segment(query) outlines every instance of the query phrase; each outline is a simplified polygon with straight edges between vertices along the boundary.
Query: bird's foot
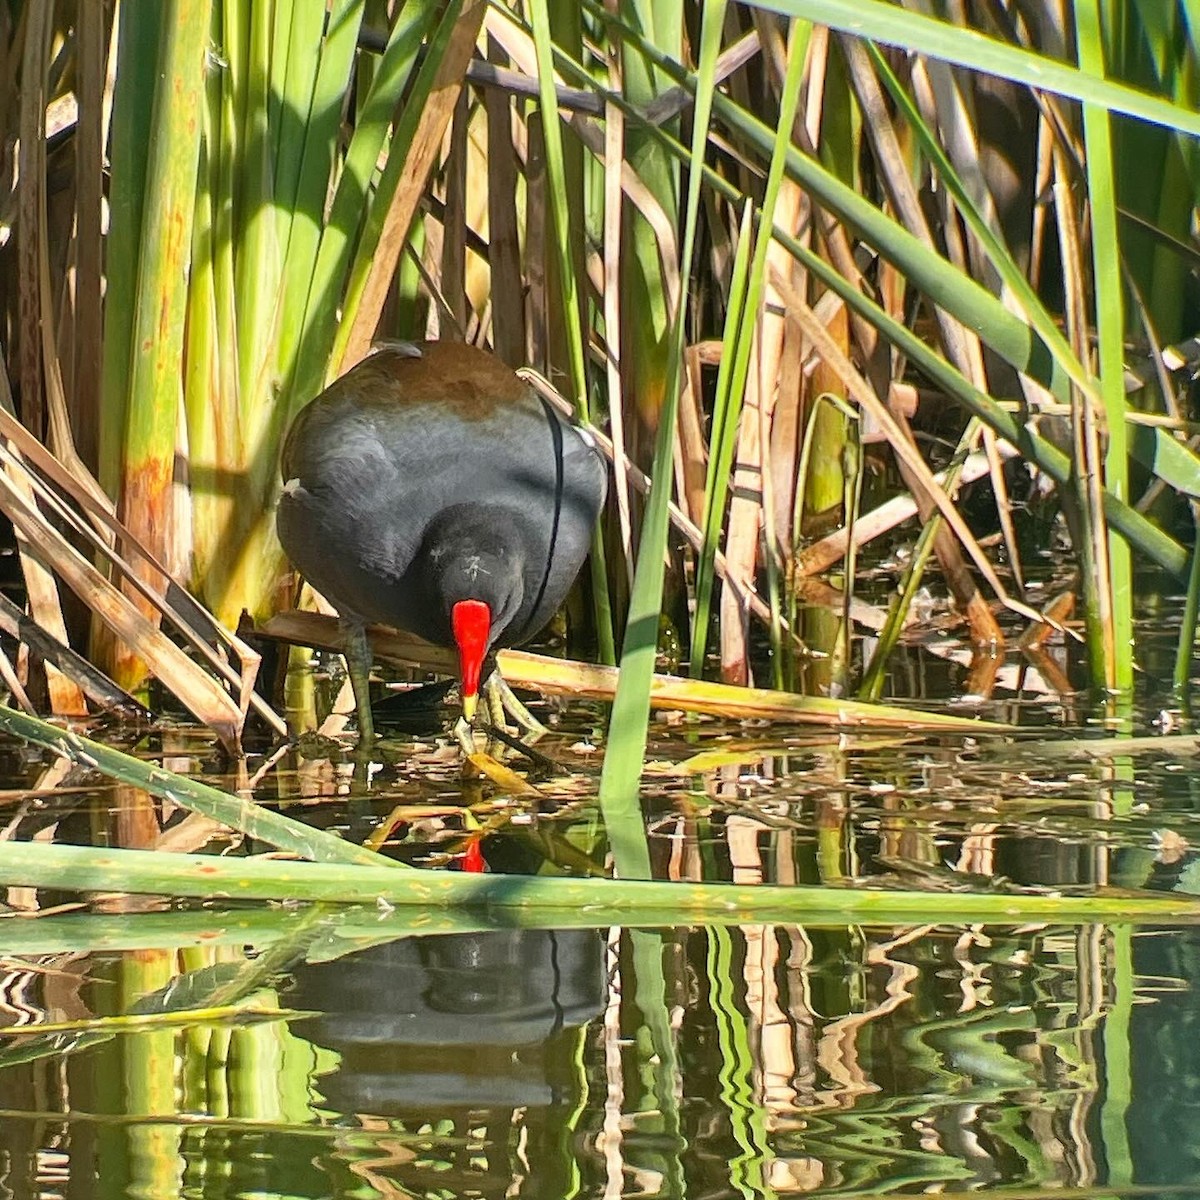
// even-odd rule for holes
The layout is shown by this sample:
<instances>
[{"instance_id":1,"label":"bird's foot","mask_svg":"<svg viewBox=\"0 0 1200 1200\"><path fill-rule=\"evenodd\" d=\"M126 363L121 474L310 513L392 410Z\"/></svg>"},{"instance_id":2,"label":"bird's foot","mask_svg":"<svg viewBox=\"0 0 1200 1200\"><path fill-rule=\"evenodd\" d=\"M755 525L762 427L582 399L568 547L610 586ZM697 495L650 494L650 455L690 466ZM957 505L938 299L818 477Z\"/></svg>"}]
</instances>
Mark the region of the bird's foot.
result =
<instances>
[{"instance_id":1,"label":"bird's foot","mask_svg":"<svg viewBox=\"0 0 1200 1200\"><path fill-rule=\"evenodd\" d=\"M516 696L497 670L494 670L482 687L482 699L486 710L488 727L497 736L489 737L488 752L502 753L501 747L509 740L505 730L506 717L512 718L522 735L522 743L535 741L546 733L546 729ZM476 753L477 747L473 724L461 713L452 730L455 739L468 757Z\"/></svg>"},{"instance_id":2,"label":"bird's foot","mask_svg":"<svg viewBox=\"0 0 1200 1200\"><path fill-rule=\"evenodd\" d=\"M474 729L466 717L460 714L453 728L453 735L462 749L465 756L470 757L476 753L477 749L474 736Z\"/></svg>"},{"instance_id":3,"label":"bird's foot","mask_svg":"<svg viewBox=\"0 0 1200 1200\"><path fill-rule=\"evenodd\" d=\"M493 725L499 728L503 727L505 715L510 716L523 735L523 741L534 742L547 733L547 729L530 711L511 689L498 670L494 670L484 684L484 694Z\"/></svg>"}]
</instances>

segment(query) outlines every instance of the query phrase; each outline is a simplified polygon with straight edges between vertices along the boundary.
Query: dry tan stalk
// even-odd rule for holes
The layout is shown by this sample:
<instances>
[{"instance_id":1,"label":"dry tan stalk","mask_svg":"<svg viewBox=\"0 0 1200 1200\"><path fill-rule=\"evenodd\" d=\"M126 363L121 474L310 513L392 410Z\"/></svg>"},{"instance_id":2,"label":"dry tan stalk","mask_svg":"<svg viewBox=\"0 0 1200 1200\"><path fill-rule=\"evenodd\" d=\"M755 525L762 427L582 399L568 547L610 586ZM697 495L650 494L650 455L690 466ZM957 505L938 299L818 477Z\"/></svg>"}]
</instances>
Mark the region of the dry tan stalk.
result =
<instances>
[{"instance_id":1,"label":"dry tan stalk","mask_svg":"<svg viewBox=\"0 0 1200 1200\"><path fill-rule=\"evenodd\" d=\"M57 573L127 646L135 646L154 672L202 722L208 724L228 747L235 748L243 719L237 701L134 607L133 603L61 537L54 534L37 512L27 503L7 472L0 472L0 506L41 560L51 565Z\"/></svg>"},{"instance_id":2,"label":"dry tan stalk","mask_svg":"<svg viewBox=\"0 0 1200 1200\"><path fill-rule=\"evenodd\" d=\"M25 29L19 94L19 126L17 246L18 254L18 329L16 375L20 390L22 416L27 426L40 436L44 426L43 397L41 373L40 306L38 298L40 211L44 206L46 82L47 60L49 51L51 0L33 0L24 10Z\"/></svg>"},{"instance_id":3,"label":"dry tan stalk","mask_svg":"<svg viewBox=\"0 0 1200 1200\"><path fill-rule=\"evenodd\" d=\"M256 628L256 634L269 639L341 653L345 640L345 631L336 614L294 609L272 616ZM376 652L395 664L451 675L458 671L457 652L428 643L403 631L372 627L371 640Z\"/></svg>"},{"instance_id":4,"label":"dry tan stalk","mask_svg":"<svg viewBox=\"0 0 1200 1200\"><path fill-rule=\"evenodd\" d=\"M784 431L790 425L794 452L799 406L804 384L799 341L770 281L771 264L790 274L796 287L804 288L804 272L774 239L769 237L765 252L768 269L756 324L756 353L752 369L757 396L757 430L761 501L759 523L764 532L763 545L767 563L777 581L783 578L791 552L790 509L782 509L777 494L782 492L789 506L794 488L794 470L781 478L776 475L777 445L771 434L778 418ZM777 97L782 95L788 50L782 32L791 26L755 9L752 18ZM799 187L785 176L780 182L773 215L774 222L803 238L800 226L802 198ZM784 366L785 347L790 359L787 371Z\"/></svg>"},{"instance_id":5,"label":"dry tan stalk","mask_svg":"<svg viewBox=\"0 0 1200 1200\"><path fill-rule=\"evenodd\" d=\"M797 324L790 319L771 278L776 271L786 276L799 294L804 294L805 276L802 267L772 238L767 253L767 272L764 312L759 324L762 349L759 375L766 400L763 413L768 425L764 431L764 503L768 505L775 541L767 550L787 562L793 555L792 532L801 407L805 390L802 334ZM809 241L804 225L804 198L801 189L786 177L781 183L775 214L776 223L802 242Z\"/></svg>"},{"instance_id":6,"label":"dry tan stalk","mask_svg":"<svg viewBox=\"0 0 1200 1200\"><path fill-rule=\"evenodd\" d=\"M1103 659L1107 687L1115 688L1116 651L1107 526L1103 508L1102 486L1104 457L1100 442L1104 413L1075 387L1071 392L1071 426L1076 508L1085 525L1077 534L1088 539L1091 563L1084 558L1083 585L1086 608L1095 605L1096 624L1104 643ZM1085 219L1078 210L1074 183L1076 176L1064 146L1056 142L1054 150L1055 184L1055 211L1064 279L1067 327L1073 349L1086 368L1091 361L1090 322L1086 301L1089 271L1085 263Z\"/></svg>"},{"instance_id":7,"label":"dry tan stalk","mask_svg":"<svg viewBox=\"0 0 1200 1200\"><path fill-rule=\"evenodd\" d=\"M29 545L18 530L17 544L24 578L30 615L34 622L56 641L65 645L69 641L56 580L49 570L46 562L31 554ZM45 668L51 710L60 715L83 715L88 711L83 694L76 684L47 661ZM0 417L15 421L15 417L11 416L12 398L6 367L0 354ZM27 479L20 469L7 468L12 484L36 512L37 504Z\"/></svg>"},{"instance_id":8,"label":"dry tan stalk","mask_svg":"<svg viewBox=\"0 0 1200 1200\"><path fill-rule=\"evenodd\" d=\"M50 241L47 224L47 209L43 192L38 208L39 231L38 298L41 313L40 328L43 373L48 414L48 436L54 451L70 471L79 489L86 491L102 506L109 506L108 498L76 450L62 377L62 368L57 348L49 258ZM80 715L86 711L83 694L76 682L59 675L58 668L46 665L52 710L57 713ZM65 646L67 638L56 582L53 591L53 607L48 606L48 597L35 607L34 594L30 594L31 615L38 626ZM27 485L19 468L14 475L14 481L24 489ZM99 373L93 365L88 372L98 387ZM37 504L30 493L25 495L36 510ZM99 238L98 222L95 236Z\"/></svg>"},{"instance_id":9,"label":"dry tan stalk","mask_svg":"<svg viewBox=\"0 0 1200 1200\"><path fill-rule=\"evenodd\" d=\"M788 312L786 302L773 282L777 274L786 280L795 294L806 295L808 272L773 238L767 256L767 312L782 311L780 358L774 376L778 381L771 425L771 451L767 461L774 506L776 544L785 564L792 562L795 551L793 531L805 397L809 391L809 366L802 328ZM799 128L810 145L819 138L829 47L829 30L819 25L813 29L809 41L805 94L797 119ZM776 225L791 232L805 246L812 242L812 206L806 191L786 176L781 184L775 219ZM782 35L777 33L777 89L782 87L786 49ZM824 321L834 317L824 309L838 298L828 291L818 300L817 311ZM756 21L763 39L768 20L756 11ZM769 365L764 365L764 378L772 379ZM763 323L769 330L772 317Z\"/></svg>"},{"instance_id":10,"label":"dry tan stalk","mask_svg":"<svg viewBox=\"0 0 1200 1200\"><path fill-rule=\"evenodd\" d=\"M654 231L659 248L659 263L664 279L664 286L673 303L679 292L678 248L675 230L669 216L627 162L622 162L621 186L626 196ZM527 74L536 75L536 60L531 37L513 24L511 18L500 9L492 7L486 19L488 30ZM579 113L572 113L566 122L588 150L604 161L606 135L596 122Z\"/></svg>"},{"instance_id":11,"label":"dry tan stalk","mask_svg":"<svg viewBox=\"0 0 1200 1200\"><path fill-rule=\"evenodd\" d=\"M973 77L944 63L915 55L911 62L911 79L915 99L926 121L938 130L949 157L975 206L990 227L999 230L1000 222L994 195L989 185L985 155L996 157L995 148L982 145L979 137L980 123L974 112ZM1000 279L987 256L978 253L980 248L972 237L973 274L994 291L1000 291ZM953 208L947 193L946 208Z\"/></svg>"},{"instance_id":12,"label":"dry tan stalk","mask_svg":"<svg viewBox=\"0 0 1200 1200\"><path fill-rule=\"evenodd\" d=\"M864 278L845 227L828 212L814 206L813 210L817 228L824 243L830 263L846 281L864 293L869 293L871 287ZM862 316L851 312L851 325L868 377L875 381L879 390L884 391L885 381L890 382L890 352L873 325ZM796 141L803 152L811 157L820 157L817 143L819 122L809 119L796 132ZM864 415L869 421L869 414Z\"/></svg>"},{"instance_id":13,"label":"dry tan stalk","mask_svg":"<svg viewBox=\"0 0 1200 1200\"><path fill-rule=\"evenodd\" d=\"M966 77L947 69L944 65L921 58L914 62L914 87L926 119L941 130L955 166L983 219L993 228L1000 229L1000 219L982 159L987 150L979 144L976 121L955 119L967 105L962 90L967 84ZM1015 307L991 261L970 231L963 231L951 193L942 188L943 230L949 232L946 240L949 256L960 268L985 281L1011 307ZM1008 490L994 433L984 428L984 448L988 456L994 499L1010 565L1020 594L1024 593L1024 582ZM988 391L979 340L971 331L974 348L971 363L972 381L984 391Z\"/></svg>"},{"instance_id":14,"label":"dry tan stalk","mask_svg":"<svg viewBox=\"0 0 1200 1200\"><path fill-rule=\"evenodd\" d=\"M631 515L621 378L620 309L620 262L622 222L622 172L624 164L624 114L620 108L606 100L604 136L604 209L603 284L602 289L606 353L605 366L613 447L614 476L620 538L627 579L632 587L634 568ZM610 90L620 95L623 87L620 58L615 44L607 46L607 77ZM606 8L615 15L618 0L606 0Z\"/></svg>"},{"instance_id":15,"label":"dry tan stalk","mask_svg":"<svg viewBox=\"0 0 1200 1200\"><path fill-rule=\"evenodd\" d=\"M880 632L887 625L888 614L886 609L863 601L820 579L800 577L795 580L794 585L797 598L809 607L822 607L838 614L846 614L851 621L872 632ZM911 615L906 618L905 628L914 624L915 620Z\"/></svg>"},{"instance_id":16,"label":"dry tan stalk","mask_svg":"<svg viewBox=\"0 0 1200 1200\"><path fill-rule=\"evenodd\" d=\"M178 627L195 647L228 682L239 689L239 703L243 715L251 705L274 730L285 732L286 724L253 689L261 657L240 638L226 630L172 578L168 594L155 593L139 580L132 566L113 551L113 534L119 535L123 549L136 555L165 578L170 578L165 568L115 517L107 500L97 501L83 481L75 478L0 405L0 437L8 440L23 459L82 507L91 525L85 525L39 476L31 472L27 477L36 495L53 510L59 519L72 527L140 591L142 596ZM233 654L241 664L240 672L230 666L225 655L214 649L211 642ZM12 452L0 448L0 461L10 462ZM52 527L47 527L50 537L60 537ZM0 369L0 388L6 382Z\"/></svg>"},{"instance_id":17,"label":"dry tan stalk","mask_svg":"<svg viewBox=\"0 0 1200 1200\"><path fill-rule=\"evenodd\" d=\"M763 59L763 63L772 87L777 95L781 93L787 68L787 45L785 37L786 23L774 14L767 13L757 8L753 8L750 14Z\"/></svg>"},{"instance_id":18,"label":"dry tan stalk","mask_svg":"<svg viewBox=\"0 0 1200 1200\"><path fill-rule=\"evenodd\" d=\"M57 582L43 561L32 551L28 540L18 530L17 543L25 582L30 615L35 623L57 641L66 644L68 639ZM78 686L47 660L45 668L51 710L58 715L82 716L87 712L86 701ZM20 472L10 472L10 477L32 507L36 508L36 503L27 488L16 482Z\"/></svg>"},{"instance_id":19,"label":"dry tan stalk","mask_svg":"<svg viewBox=\"0 0 1200 1200\"><path fill-rule=\"evenodd\" d=\"M763 397L758 366L758 338L756 330L750 347L751 367L746 376L746 389L738 429L738 440L733 467L731 495L724 550L728 569L741 578L754 579L763 506L762 474L761 408ZM731 588L722 588L720 631L721 636L720 667L722 682L744 686L750 682L747 608Z\"/></svg>"},{"instance_id":20,"label":"dry tan stalk","mask_svg":"<svg viewBox=\"0 0 1200 1200\"><path fill-rule=\"evenodd\" d=\"M910 438L905 436L899 425L871 387L829 335L811 308L793 293L789 295L788 301L817 351L830 363L845 382L850 396L864 411L872 415L891 446L898 462L911 470L915 479L931 498L998 597L1007 607L1033 620L1042 619L1029 606L1009 595L951 500L938 484ZM782 290L790 292L782 280L778 282Z\"/></svg>"},{"instance_id":21,"label":"dry tan stalk","mask_svg":"<svg viewBox=\"0 0 1200 1200\"><path fill-rule=\"evenodd\" d=\"M34 716L38 715L35 707L29 698L6 651L0 648L0 677L11 694L25 711Z\"/></svg>"},{"instance_id":22,"label":"dry tan stalk","mask_svg":"<svg viewBox=\"0 0 1200 1200\"><path fill-rule=\"evenodd\" d=\"M721 343L713 342L685 348L678 418L678 434L683 462L684 486L680 494L689 519L698 525L703 518L706 480L707 446L704 436L700 400L702 393L702 364L706 361L705 350L710 345L716 347L715 359L719 362Z\"/></svg>"},{"instance_id":23,"label":"dry tan stalk","mask_svg":"<svg viewBox=\"0 0 1200 1200\"><path fill-rule=\"evenodd\" d=\"M174 623L221 676L238 689L240 711L243 718L251 705L278 733L287 731L284 722L253 689L261 657L235 635L228 633L172 579L168 595L156 593L140 582L131 565L113 551L113 533L120 534L123 546L136 552L155 571L169 578L164 568L114 516L106 499L98 502L83 480L75 478L10 415L0 406L0 435L12 443L14 450L0 449L0 459L15 479L51 508L58 518L71 527L138 589L145 600ZM84 509L92 525L86 525L15 453L19 452ZM109 687L92 686L98 700L105 705L124 702L114 698L114 684L100 676ZM63 543L60 533L39 516L46 537L54 543ZM240 663L240 671L231 667L226 656L213 648L211 642L230 650ZM171 677L162 681L175 691ZM0 361L0 386L5 382ZM115 695L127 699L118 688ZM79 682L85 685L89 682L80 676ZM65 643L65 636L55 639Z\"/></svg>"},{"instance_id":24,"label":"dry tan stalk","mask_svg":"<svg viewBox=\"0 0 1200 1200\"><path fill-rule=\"evenodd\" d=\"M998 732L1009 727L967 718L903 712L880 706L807 697L765 689L745 688L655 674L652 689L652 706L660 710L678 709L735 718L764 718L820 724L910 728L923 726L979 732ZM552 694L610 700L614 695L619 669L580 663L507 648L497 654L497 663L508 682ZM272 617L257 630L263 637L331 650L341 650L342 632L336 619L309 612L292 611ZM376 657L450 674L457 670L456 655L394 630L376 626L368 630Z\"/></svg>"},{"instance_id":25,"label":"dry tan stalk","mask_svg":"<svg viewBox=\"0 0 1200 1200\"><path fill-rule=\"evenodd\" d=\"M28 647L39 657L49 662L79 686L85 696L103 710L113 710L140 720L148 719L149 714L135 699L123 691L94 666L67 645L53 638L7 597L0 593L0 628L24 647Z\"/></svg>"},{"instance_id":26,"label":"dry tan stalk","mask_svg":"<svg viewBox=\"0 0 1200 1200\"><path fill-rule=\"evenodd\" d=\"M41 0L27 7L20 95L20 143L18 191L18 287L19 317L18 364L22 409L31 428L40 433L44 426L43 361L43 315L50 305L45 184L45 143L46 75L50 33L50 2ZM43 563L31 558L28 545L18 536L18 545L31 615L36 622L62 643L68 640L56 582ZM52 711L64 715L83 715L87 705L78 687L47 663L46 677ZM6 369L0 362L0 403L12 404ZM27 501L36 507L31 495L25 490ZM50 341L50 359L55 355Z\"/></svg>"},{"instance_id":27,"label":"dry tan stalk","mask_svg":"<svg viewBox=\"0 0 1200 1200\"><path fill-rule=\"evenodd\" d=\"M544 147L539 114L534 113L526 124L527 150L525 161L526 201L526 229L523 273L525 282L527 349L525 362L537 364L541 369L549 370L549 339L547 323L548 284L547 279L547 248L550 241Z\"/></svg>"},{"instance_id":28,"label":"dry tan stalk","mask_svg":"<svg viewBox=\"0 0 1200 1200\"><path fill-rule=\"evenodd\" d=\"M466 89L459 91L446 138L447 148L442 160L442 174L445 184L445 201L443 217L444 234L441 255L441 289L458 328L466 334L467 316L465 232L468 226L467 202L468 130L470 115Z\"/></svg>"},{"instance_id":29,"label":"dry tan stalk","mask_svg":"<svg viewBox=\"0 0 1200 1200\"><path fill-rule=\"evenodd\" d=\"M1050 218L1049 205L1037 203L1033 206L1031 240L1031 252L1028 275L1031 286L1036 289L1040 289L1045 249L1051 243L1045 232L1045 227ZM1034 195L1040 197L1047 193L1052 184L1053 172L1053 150L1054 136L1051 124L1043 112L1039 115L1038 128L1037 166L1034 187Z\"/></svg>"},{"instance_id":30,"label":"dry tan stalk","mask_svg":"<svg viewBox=\"0 0 1200 1200\"><path fill-rule=\"evenodd\" d=\"M918 514L918 506L910 493L890 498L869 512L858 517L853 527L853 543L856 548L866 544ZM809 577L821 574L843 558L851 542L851 531L845 526L804 548L796 561L793 573L798 577ZM960 483L972 482L987 475L989 470L988 460L984 454L972 454L965 460L960 477ZM940 484L944 484L948 473L943 471L933 477ZM1005 448L1008 455L1014 453L1010 448Z\"/></svg>"},{"instance_id":31,"label":"dry tan stalk","mask_svg":"<svg viewBox=\"0 0 1200 1200\"><path fill-rule=\"evenodd\" d=\"M520 261L520 243L517 219L516 199L518 183L517 158L514 143L514 115L508 96L489 89L483 97L487 119L488 174L487 185L488 219L488 257L491 274L491 294L501 302L492 306L492 344L496 355L514 369L525 361L526 345L524 322L524 304L517 302L524 292Z\"/></svg>"},{"instance_id":32,"label":"dry tan stalk","mask_svg":"<svg viewBox=\"0 0 1200 1200\"><path fill-rule=\"evenodd\" d=\"M855 89L866 118L864 123L886 191L904 226L927 246L931 254L936 253L936 246L867 50L860 40L842 35L840 41ZM964 562L959 549L947 530L940 528L935 536L935 549L947 579L947 583L968 620L974 640L980 644L1003 644L1003 634ZM948 359L977 386L985 386L982 353L978 337L940 306L934 312ZM928 520L932 511L931 501L923 495L923 488L904 461L899 461L901 473L921 507L923 520ZM916 446L907 417L893 408L892 415L903 436ZM948 223L953 248L954 222Z\"/></svg>"},{"instance_id":33,"label":"dry tan stalk","mask_svg":"<svg viewBox=\"0 0 1200 1200\"><path fill-rule=\"evenodd\" d=\"M516 24L514 16L499 6L492 6L485 17L485 27L490 37L498 43L516 66L526 77L536 80L538 76L536 52L531 34ZM561 84L561 80L556 75L556 85Z\"/></svg>"},{"instance_id":34,"label":"dry tan stalk","mask_svg":"<svg viewBox=\"0 0 1200 1200\"><path fill-rule=\"evenodd\" d=\"M992 697L998 679L1000 668L1004 665L1005 657L1002 649L994 645L981 645L977 643L972 648L971 658L964 686L964 694L988 699Z\"/></svg>"},{"instance_id":35,"label":"dry tan stalk","mask_svg":"<svg viewBox=\"0 0 1200 1200\"><path fill-rule=\"evenodd\" d=\"M334 375L343 373L368 354L399 258L432 169L441 150L443 137L461 92L466 65L473 52L487 6L485 0L466 0L453 30L411 144L400 183L390 205L340 363L332 364Z\"/></svg>"},{"instance_id":36,"label":"dry tan stalk","mask_svg":"<svg viewBox=\"0 0 1200 1200\"><path fill-rule=\"evenodd\" d=\"M545 170L539 111L534 109L525 121L512 118L512 139L515 157L514 184L517 172L522 166L525 184L525 231L523 260L517 262L514 269L523 299L522 317L524 336L522 353L509 365L536 364L542 369L548 369L548 339L546 327L546 282L547 213L545 187ZM485 16L485 27L489 36L527 76L537 79L536 60L531 38L513 41L505 35L510 31L497 9L491 7Z\"/></svg>"},{"instance_id":37,"label":"dry tan stalk","mask_svg":"<svg viewBox=\"0 0 1200 1200\"><path fill-rule=\"evenodd\" d=\"M1043 612L1048 621L1030 626L1021 637L1019 644L1023 651L1043 650L1050 636L1055 632L1054 624L1061 625L1072 617L1075 607L1075 591L1066 591L1054 597L1044 606Z\"/></svg>"},{"instance_id":38,"label":"dry tan stalk","mask_svg":"<svg viewBox=\"0 0 1200 1200\"><path fill-rule=\"evenodd\" d=\"M74 368L71 392L71 424L82 457L94 470L97 450L101 373L97 368L102 359L101 297L102 263L102 180L104 164L104 102L108 43L107 16L110 10L105 4L84 4L78 6L77 61L80 112L76 134L75 161L76 203L74 305Z\"/></svg>"}]
</instances>

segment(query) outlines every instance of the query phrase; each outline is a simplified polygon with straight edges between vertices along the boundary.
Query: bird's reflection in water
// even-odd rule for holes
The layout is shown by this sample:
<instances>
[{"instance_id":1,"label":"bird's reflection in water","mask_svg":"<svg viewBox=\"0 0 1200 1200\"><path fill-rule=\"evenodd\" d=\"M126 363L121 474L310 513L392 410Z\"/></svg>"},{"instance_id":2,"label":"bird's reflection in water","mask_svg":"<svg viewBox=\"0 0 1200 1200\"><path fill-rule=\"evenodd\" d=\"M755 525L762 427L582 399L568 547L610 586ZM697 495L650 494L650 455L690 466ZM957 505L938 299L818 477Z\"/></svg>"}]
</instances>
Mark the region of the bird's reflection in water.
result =
<instances>
[{"instance_id":1,"label":"bird's reflection in water","mask_svg":"<svg viewBox=\"0 0 1200 1200\"><path fill-rule=\"evenodd\" d=\"M344 1114L452 1119L486 1109L575 1105L584 1084L578 1076L577 1042L582 1029L602 1011L605 997L604 942L599 931L514 930L411 938L373 947L326 964L309 964L297 970L291 1005L320 1014L295 1028L307 1039L339 1054L339 1068L316 1081L327 1106Z\"/></svg>"}]
</instances>

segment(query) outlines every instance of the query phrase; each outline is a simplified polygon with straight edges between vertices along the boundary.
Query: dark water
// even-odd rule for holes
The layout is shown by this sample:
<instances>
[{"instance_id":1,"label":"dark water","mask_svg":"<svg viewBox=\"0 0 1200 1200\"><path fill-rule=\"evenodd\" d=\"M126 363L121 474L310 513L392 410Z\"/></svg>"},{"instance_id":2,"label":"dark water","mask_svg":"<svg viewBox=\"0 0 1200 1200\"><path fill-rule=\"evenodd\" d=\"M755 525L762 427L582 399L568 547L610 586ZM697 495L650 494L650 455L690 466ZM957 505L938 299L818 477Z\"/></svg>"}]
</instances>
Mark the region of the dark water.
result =
<instances>
[{"instance_id":1,"label":"dark water","mask_svg":"<svg viewBox=\"0 0 1200 1200\"><path fill-rule=\"evenodd\" d=\"M1199 949L1194 932L1093 927L1016 929L755 927L628 931L518 930L411 937L295 968L278 987L258 995L256 1012L278 1004L315 1013L290 1019L194 1020L180 1027L105 1034L51 1052L31 1039L6 1038L0 1108L0 1187L6 1196L750 1196L928 1191L1080 1189L1130 1182L1104 1194L1187 1194L1199 1177L1197 999L1190 985ZM105 1009L178 969L176 954L146 950L6 960L6 1007L13 1021Z\"/></svg>"},{"instance_id":2,"label":"dark water","mask_svg":"<svg viewBox=\"0 0 1200 1200\"><path fill-rule=\"evenodd\" d=\"M504 928L489 914L446 915L362 910L321 913L284 905L238 911L103 899L55 913L78 897L11 890L0 928L0 1197L746 1197L988 1192L1003 1195L1200 1196L1200 929L1108 924L587 928ZM1037 887L1087 894L1100 887L1200 891L1200 772L1192 744L1166 735L1192 728L1159 686L1172 637L1168 621L1143 643L1150 668L1135 713L1112 719L1074 699L1001 687L981 715L1018 722L1030 732L1009 740L824 733L708 722L655 724L646 808L656 870L664 877L914 887L936 892ZM281 758L250 783L259 800L362 840L389 823L385 849L420 865L454 863L477 831L490 870L586 869L604 856L594 802L600 711L575 708L544 746L572 775L543 781L543 800L507 799L463 780L432 737L395 736L369 784L314 745ZM82 841L118 811L127 830L145 818L142 796L71 775L51 794L5 800L8 835ZM215 770L206 741L181 729L148 746L176 769ZM898 667L943 696L961 688L963 668L913 654ZM1157 738L1117 756L1076 756L1071 745L1104 732ZM42 758L12 749L5 764L13 786L39 784ZM178 848L244 849L171 822Z\"/></svg>"}]
</instances>

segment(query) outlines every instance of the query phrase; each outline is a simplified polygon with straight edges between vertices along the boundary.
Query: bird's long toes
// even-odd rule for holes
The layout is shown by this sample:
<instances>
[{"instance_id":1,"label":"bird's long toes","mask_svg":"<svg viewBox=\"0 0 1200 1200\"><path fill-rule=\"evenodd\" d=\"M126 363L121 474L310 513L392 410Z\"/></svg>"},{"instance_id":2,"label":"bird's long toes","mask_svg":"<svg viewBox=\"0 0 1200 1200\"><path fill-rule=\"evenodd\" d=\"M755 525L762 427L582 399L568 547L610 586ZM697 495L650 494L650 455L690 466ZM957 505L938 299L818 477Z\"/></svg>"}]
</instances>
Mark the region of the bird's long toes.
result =
<instances>
[{"instance_id":1,"label":"bird's long toes","mask_svg":"<svg viewBox=\"0 0 1200 1200\"><path fill-rule=\"evenodd\" d=\"M547 733L547 729L515 694L497 670L490 677L485 686L491 697L496 701L501 713L509 715L522 734L522 741L529 743L535 741ZM502 721L494 720L493 724L500 725Z\"/></svg>"},{"instance_id":2,"label":"bird's long toes","mask_svg":"<svg viewBox=\"0 0 1200 1200\"><path fill-rule=\"evenodd\" d=\"M454 737L467 757L474 755L477 750L474 734L474 730L470 722L461 713L453 728Z\"/></svg>"}]
</instances>

